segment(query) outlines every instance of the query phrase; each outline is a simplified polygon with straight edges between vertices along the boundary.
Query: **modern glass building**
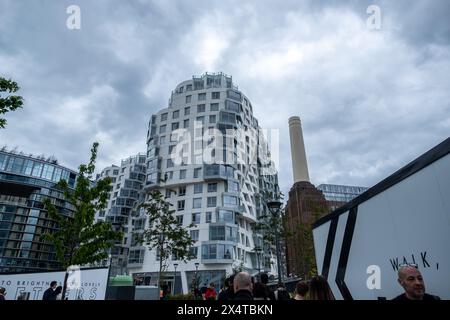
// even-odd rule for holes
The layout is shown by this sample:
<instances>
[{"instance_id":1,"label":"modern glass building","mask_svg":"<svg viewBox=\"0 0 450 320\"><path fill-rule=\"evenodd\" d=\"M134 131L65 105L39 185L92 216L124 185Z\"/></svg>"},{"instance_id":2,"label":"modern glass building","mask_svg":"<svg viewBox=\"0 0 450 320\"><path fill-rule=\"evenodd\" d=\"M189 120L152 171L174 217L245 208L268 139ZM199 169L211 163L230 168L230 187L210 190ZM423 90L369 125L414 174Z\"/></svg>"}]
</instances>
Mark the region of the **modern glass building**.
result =
<instances>
[{"instance_id":1,"label":"modern glass building","mask_svg":"<svg viewBox=\"0 0 450 320\"><path fill-rule=\"evenodd\" d=\"M267 213L262 198L263 193L277 190L277 176L267 143L257 120L253 115L253 106L249 99L234 85L231 77L221 73L212 74L207 73L199 77L194 77L177 85L170 98L168 107L151 116L147 138L147 174L143 191L147 194L153 190L159 190L172 205L179 223L185 228L192 223L196 226L187 230L196 244L190 248L193 259L186 264L173 257L165 280L171 285L176 277L177 288L172 288L176 293L190 291L194 277L200 278L200 285L214 281L219 289L226 275L239 268L256 275L258 269L275 272L275 258L268 247L261 259L256 256L255 247L263 247L261 235L253 232L253 227L261 215ZM131 273L145 284L157 284L158 258L155 251L143 246L131 246L128 266ZM134 232L140 232L145 225L145 216L142 212L134 226Z\"/></svg>"},{"instance_id":2,"label":"modern glass building","mask_svg":"<svg viewBox=\"0 0 450 320\"><path fill-rule=\"evenodd\" d=\"M49 218L42 202L45 197L49 197L60 212L70 217L73 212L73 206L64 200L63 193L54 186L62 179L68 182L69 187L74 188L76 179L76 172L58 165L56 160L24 155L23 153L9 152L3 148L0 152L0 272L34 272L60 269L60 265L56 261L53 247L40 239L43 233L56 230L57 226L55 222Z\"/></svg>"},{"instance_id":3,"label":"modern glass building","mask_svg":"<svg viewBox=\"0 0 450 320\"><path fill-rule=\"evenodd\" d=\"M353 186L340 185L326 184L322 184L318 186L317 185L317 189L321 190L324 195L326 200L329 201L341 202L345 202L345 203L350 201L367 190L369 189L365 187Z\"/></svg>"}]
</instances>

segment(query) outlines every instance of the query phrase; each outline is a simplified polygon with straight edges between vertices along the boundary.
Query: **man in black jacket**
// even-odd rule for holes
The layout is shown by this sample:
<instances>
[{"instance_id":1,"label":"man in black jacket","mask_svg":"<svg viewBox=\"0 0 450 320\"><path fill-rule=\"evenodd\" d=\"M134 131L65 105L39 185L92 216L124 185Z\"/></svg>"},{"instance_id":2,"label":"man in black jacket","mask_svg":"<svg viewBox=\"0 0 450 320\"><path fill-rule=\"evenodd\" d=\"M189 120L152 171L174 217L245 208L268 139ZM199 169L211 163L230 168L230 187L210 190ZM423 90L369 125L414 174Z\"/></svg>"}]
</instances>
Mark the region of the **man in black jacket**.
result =
<instances>
[{"instance_id":1,"label":"man in black jacket","mask_svg":"<svg viewBox=\"0 0 450 320\"><path fill-rule=\"evenodd\" d=\"M436 296L425 293L425 286L423 278L421 274L416 265L412 264L399 266L398 275L398 280L399 284L403 287L405 292L393 299L398 301L419 300L440 300L439 296Z\"/></svg>"},{"instance_id":2,"label":"man in black jacket","mask_svg":"<svg viewBox=\"0 0 450 320\"><path fill-rule=\"evenodd\" d=\"M234 283L234 275L231 275L230 277L225 280L226 285L226 289L220 292L218 296L218 300L222 301L233 300L234 298L234 287L233 289Z\"/></svg>"},{"instance_id":3,"label":"man in black jacket","mask_svg":"<svg viewBox=\"0 0 450 320\"><path fill-rule=\"evenodd\" d=\"M57 281L52 281L50 284L50 288L49 288L44 292L42 300L56 300L56 296L55 291L57 285Z\"/></svg>"},{"instance_id":4,"label":"man in black jacket","mask_svg":"<svg viewBox=\"0 0 450 320\"><path fill-rule=\"evenodd\" d=\"M234 296L234 300L253 300L252 289L253 291L251 277L247 272L240 272L235 276L234 281L234 290L235 294Z\"/></svg>"}]
</instances>

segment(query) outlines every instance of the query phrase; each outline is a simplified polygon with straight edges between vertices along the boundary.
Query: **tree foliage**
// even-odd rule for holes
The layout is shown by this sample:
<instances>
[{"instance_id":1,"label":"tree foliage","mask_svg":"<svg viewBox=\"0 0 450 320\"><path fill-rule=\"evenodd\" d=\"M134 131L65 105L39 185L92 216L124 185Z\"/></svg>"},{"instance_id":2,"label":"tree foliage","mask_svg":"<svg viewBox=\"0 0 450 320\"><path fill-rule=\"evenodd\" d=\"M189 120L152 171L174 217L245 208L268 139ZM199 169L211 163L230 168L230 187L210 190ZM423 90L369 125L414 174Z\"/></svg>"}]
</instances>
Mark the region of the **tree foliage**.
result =
<instances>
[{"instance_id":1,"label":"tree foliage","mask_svg":"<svg viewBox=\"0 0 450 320\"><path fill-rule=\"evenodd\" d=\"M170 204L160 192L157 190L151 192L147 201L139 205L140 208L144 209L148 217L148 226L144 231L142 235L142 240L146 242L150 249L155 249L159 255L159 285L161 287L162 275L168 268L171 256L174 255L178 260L186 262L191 259L189 249L194 243L188 232L177 220L174 214L174 210L170 210ZM194 227L191 223L187 228Z\"/></svg>"},{"instance_id":2,"label":"tree foliage","mask_svg":"<svg viewBox=\"0 0 450 320\"><path fill-rule=\"evenodd\" d=\"M77 177L75 189L70 189L66 181L62 180L58 183L58 187L64 192L65 199L74 206L74 211L73 216L68 216L67 212L63 211L59 212L50 198L44 199L44 206L48 213L49 217L55 220L58 225L58 231L51 233L47 233L43 235L43 239L54 245L57 260L61 263L65 270L72 265L84 265L94 263L108 258L108 250L114 245L114 241L120 241L124 235L120 232L113 231L111 224L103 221L99 221L95 222L95 215L96 211L104 209L106 206L109 193L111 180L109 177L97 181L94 186L91 181L95 168L95 164L97 153L98 143L94 143L91 152L91 157L88 165L83 164L79 166L79 173ZM67 277L67 272L64 283L63 296L65 296Z\"/></svg>"},{"instance_id":3,"label":"tree foliage","mask_svg":"<svg viewBox=\"0 0 450 320\"><path fill-rule=\"evenodd\" d=\"M19 108L22 108L23 102L23 97L16 95L10 95L13 93L17 92L20 88L17 83L10 79L8 80L0 76L0 116L8 112L13 111ZM7 122L6 119L0 117L0 129L5 127ZM5 98L3 93L7 93Z\"/></svg>"}]
</instances>

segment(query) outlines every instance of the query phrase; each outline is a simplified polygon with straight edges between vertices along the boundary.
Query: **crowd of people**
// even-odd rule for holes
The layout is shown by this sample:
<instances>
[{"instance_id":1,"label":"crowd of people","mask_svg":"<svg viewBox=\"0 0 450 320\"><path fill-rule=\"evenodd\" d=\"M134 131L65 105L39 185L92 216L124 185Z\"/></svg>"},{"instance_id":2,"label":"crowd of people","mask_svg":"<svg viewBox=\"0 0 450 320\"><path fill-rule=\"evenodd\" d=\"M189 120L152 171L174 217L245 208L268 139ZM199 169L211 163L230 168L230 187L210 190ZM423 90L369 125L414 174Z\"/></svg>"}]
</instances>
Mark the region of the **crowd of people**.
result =
<instances>
[{"instance_id":1,"label":"crowd of people","mask_svg":"<svg viewBox=\"0 0 450 320\"><path fill-rule=\"evenodd\" d=\"M308 281L301 281L297 282L294 292L289 292L283 284L279 283L274 291L268 287L269 278L267 274L261 274L258 282L246 272L241 272L226 278L224 287L216 294L214 283L210 283L209 287L204 286L199 290L194 290L194 294L197 299L226 301L227 300L269 300L273 301L278 300L335 300L334 296L327 279L319 275L313 277ZM392 300L441 300L438 296L425 293L425 286L423 278L417 266L409 265L402 265L398 271L398 283L403 288L404 292Z\"/></svg>"},{"instance_id":2,"label":"crowd of people","mask_svg":"<svg viewBox=\"0 0 450 320\"><path fill-rule=\"evenodd\" d=\"M210 283L208 287L205 285L199 289L194 289L193 293L196 299L201 300L217 300L221 301L234 300L304 300L308 299L313 300L334 300L334 297L326 279L321 276L317 276L313 278L308 282L304 281L299 281L294 292L289 292L283 284L278 284L276 289L272 289L268 286L269 278L267 274L261 274L258 281L247 272L240 272L225 279L224 287L217 294L214 283Z\"/></svg>"}]
</instances>

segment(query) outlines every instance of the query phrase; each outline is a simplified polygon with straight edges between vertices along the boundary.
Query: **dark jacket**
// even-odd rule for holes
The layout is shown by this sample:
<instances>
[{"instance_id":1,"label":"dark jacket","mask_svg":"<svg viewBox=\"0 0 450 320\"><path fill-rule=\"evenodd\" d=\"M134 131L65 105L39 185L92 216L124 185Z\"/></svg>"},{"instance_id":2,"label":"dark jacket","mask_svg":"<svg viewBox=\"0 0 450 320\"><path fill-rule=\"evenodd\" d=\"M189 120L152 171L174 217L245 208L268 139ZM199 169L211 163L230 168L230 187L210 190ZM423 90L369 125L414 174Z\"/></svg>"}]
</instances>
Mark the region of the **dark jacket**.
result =
<instances>
[{"instance_id":1,"label":"dark jacket","mask_svg":"<svg viewBox=\"0 0 450 320\"><path fill-rule=\"evenodd\" d=\"M56 296L55 291L51 288L49 288L44 292L42 300L56 300Z\"/></svg>"},{"instance_id":2,"label":"dark jacket","mask_svg":"<svg viewBox=\"0 0 450 320\"><path fill-rule=\"evenodd\" d=\"M254 300L251 292L247 290L240 290L235 293L233 301L234 300Z\"/></svg>"},{"instance_id":3,"label":"dark jacket","mask_svg":"<svg viewBox=\"0 0 450 320\"><path fill-rule=\"evenodd\" d=\"M424 293L423 299L424 301L441 300L439 296L436 296ZM411 301L411 300L407 298L405 293L402 294L398 296L391 300L396 301Z\"/></svg>"},{"instance_id":4,"label":"dark jacket","mask_svg":"<svg viewBox=\"0 0 450 320\"><path fill-rule=\"evenodd\" d=\"M227 289L220 292L218 296L218 300L225 301L229 300L233 300L234 298L234 290L231 288L227 288Z\"/></svg>"},{"instance_id":5,"label":"dark jacket","mask_svg":"<svg viewBox=\"0 0 450 320\"><path fill-rule=\"evenodd\" d=\"M5 299L4 295L0 295L0 301L4 301Z\"/></svg>"}]
</instances>

